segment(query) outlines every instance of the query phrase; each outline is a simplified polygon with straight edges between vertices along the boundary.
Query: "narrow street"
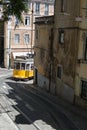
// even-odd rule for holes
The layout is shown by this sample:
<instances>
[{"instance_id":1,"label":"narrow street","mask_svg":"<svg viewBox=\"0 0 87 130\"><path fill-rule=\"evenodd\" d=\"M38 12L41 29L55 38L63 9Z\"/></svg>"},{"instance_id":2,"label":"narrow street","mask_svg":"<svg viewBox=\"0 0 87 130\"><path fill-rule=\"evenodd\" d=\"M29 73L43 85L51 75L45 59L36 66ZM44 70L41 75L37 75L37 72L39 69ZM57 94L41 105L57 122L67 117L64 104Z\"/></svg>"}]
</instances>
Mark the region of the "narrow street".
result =
<instances>
[{"instance_id":1,"label":"narrow street","mask_svg":"<svg viewBox=\"0 0 87 130\"><path fill-rule=\"evenodd\" d=\"M32 84L32 80L28 81L16 81L12 79L12 71L4 70L3 69L1 75L0 80L0 130L87 130L87 118L82 117L77 114L71 112L71 108L70 110L67 106L65 107L59 103L59 105L52 101L50 96L49 98L39 91L35 89L33 89ZM6 73L6 77L5 75Z\"/></svg>"}]
</instances>

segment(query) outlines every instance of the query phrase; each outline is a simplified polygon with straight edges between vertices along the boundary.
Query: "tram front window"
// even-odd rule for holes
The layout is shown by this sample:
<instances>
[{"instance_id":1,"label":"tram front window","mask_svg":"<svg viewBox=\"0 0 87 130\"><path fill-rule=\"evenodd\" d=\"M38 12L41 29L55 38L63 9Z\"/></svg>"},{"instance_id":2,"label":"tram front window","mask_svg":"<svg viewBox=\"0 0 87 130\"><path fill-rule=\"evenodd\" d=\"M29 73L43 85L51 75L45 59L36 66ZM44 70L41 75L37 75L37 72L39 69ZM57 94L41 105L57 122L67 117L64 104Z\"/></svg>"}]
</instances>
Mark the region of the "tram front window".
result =
<instances>
[{"instance_id":1,"label":"tram front window","mask_svg":"<svg viewBox=\"0 0 87 130\"><path fill-rule=\"evenodd\" d=\"M25 63L21 63L21 70L25 70Z\"/></svg>"},{"instance_id":2,"label":"tram front window","mask_svg":"<svg viewBox=\"0 0 87 130\"><path fill-rule=\"evenodd\" d=\"M32 63L31 65L31 70L35 69L34 68L34 65Z\"/></svg>"},{"instance_id":3,"label":"tram front window","mask_svg":"<svg viewBox=\"0 0 87 130\"><path fill-rule=\"evenodd\" d=\"M26 70L29 70L30 64L26 64Z\"/></svg>"},{"instance_id":4,"label":"tram front window","mask_svg":"<svg viewBox=\"0 0 87 130\"><path fill-rule=\"evenodd\" d=\"M15 69L20 69L20 63L15 63L14 66Z\"/></svg>"}]
</instances>

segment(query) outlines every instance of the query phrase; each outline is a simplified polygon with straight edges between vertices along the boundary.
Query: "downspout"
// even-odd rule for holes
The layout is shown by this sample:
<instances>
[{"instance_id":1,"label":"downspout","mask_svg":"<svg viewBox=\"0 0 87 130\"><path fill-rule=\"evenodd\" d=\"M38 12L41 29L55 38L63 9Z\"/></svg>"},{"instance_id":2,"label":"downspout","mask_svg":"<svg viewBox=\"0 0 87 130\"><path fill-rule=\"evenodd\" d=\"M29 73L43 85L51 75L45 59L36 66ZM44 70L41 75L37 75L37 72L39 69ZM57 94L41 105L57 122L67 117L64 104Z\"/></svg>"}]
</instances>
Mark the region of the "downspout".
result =
<instances>
[{"instance_id":1,"label":"downspout","mask_svg":"<svg viewBox=\"0 0 87 130\"><path fill-rule=\"evenodd\" d=\"M49 54L50 58L49 71L49 90L48 90L50 93L52 79L52 67L53 55L53 40L54 36L53 32L53 28L51 28L51 32L50 41Z\"/></svg>"}]
</instances>

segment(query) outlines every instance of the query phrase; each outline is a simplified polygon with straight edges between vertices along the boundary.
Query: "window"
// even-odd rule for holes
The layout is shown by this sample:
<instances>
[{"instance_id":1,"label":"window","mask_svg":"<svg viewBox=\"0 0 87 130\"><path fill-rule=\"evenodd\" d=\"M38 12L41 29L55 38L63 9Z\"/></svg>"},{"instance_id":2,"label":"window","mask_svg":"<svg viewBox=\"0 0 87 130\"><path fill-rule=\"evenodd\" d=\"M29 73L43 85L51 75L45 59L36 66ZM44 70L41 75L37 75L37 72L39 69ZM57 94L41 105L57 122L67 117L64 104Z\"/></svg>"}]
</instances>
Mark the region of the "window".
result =
<instances>
[{"instance_id":1,"label":"window","mask_svg":"<svg viewBox=\"0 0 87 130\"><path fill-rule=\"evenodd\" d=\"M49 15L49 5L47 4L45 4L45 15Z\"/></svg>"},{"instance_id":2,"label":"window","mask_svg":"<svg viewBox=\"0 0 87 130\"><path fill-rule=\"evenodd\" d=\"M24 41L27 45L29 42L29 34L25 34L24 39Z\"/></svg>"},{"instance_id":3,"label":"window","mask_svg":"<svg viewBox=\"0 0 87 130\"><path fill-rule=\"evenodd\" d=\"M25 2L26 2L28 9L32 8L31 7L31 3L30 0L26 0Z\"/></svg>"},{"instance_id":4,"label":"window","mask_svg":"<svg viewBox=\"0 0 87 130\"><path fill-rule=\"evenodd\" d=\"M86 35L85 44L85 60L87 60L87 37Z\"/></svg>"},{"instance_id":5,"label":"window","mask_svg":"<svg viewBox=\"0 0 87 130\"><path fill-rule=\"evenodd\" d=\"M25 63L21 63L21 70L25 70Z\"/></svg>"},{"instance_id":6,"label":"window","mask_svg":"<svg viewBox=\"0 0 87 130\"><path fill-rule=\"evenodd\" d=\"M61 30L59 32L59 43L63 44L64 42L64 32L65 31Z\"/></svg>"},{"instance_id":7,"label":"window","mask_svg":"<svg viewBox=\"0 0 87 130\"><path fill-rule=\"evenodd\" d=\"M15 42L17 45L20 41L20 35L19 34L15 34Z\"/></svg>"},{"instance_id":8,"label":"window","mask_svg":"<svg viewBox=\"0 0 87 130\"><path fill-rule=\"evenodd\" d=\"M31 64L31 70L34 70L34 66L35 65Z\"/></svg>"},{"instance_id":9,"label":"window","mask_svg":"<svg viewBox=\"0 0 87 130\"><path fill-rule=\"evenodd\" d=\"M83 81L82 82L82 88L81 93L81 97L87 100L87 82Z\"/></svg>"},{"instance_id":10,"label":"window","mask_svg":"<svg viewBox=\"0 0 87 130\"><path fill-rule=\"evenodd\" d=\"M30 17L26 16L25 19L25 25L30 25Z\"/></svg>"},{"instance_id":11,"label":"window","mask_svg":"<svg viewBox=\"0 0 87 130\"><path fill-rule=\"evenodd\" d=\"M67 1L65 0L61 0L61 12L65 12L66 10Z\"/></svg>"},{"instance_id":12,"label":"window","mask_svg":"<svg viewBox=\"0 0 87 130\"><path fill-rule=\"evenodd\" d=\"M30 64L26 64L26 70L29 70L30 66Z\"/></svg>"},{"instance_id":13,"label":"window","mask_svg":"<svg viewBox=\"0 0 87 130\"><path fill-rule=\"evenodd\" d=\"M20 63L14 63L14 69L19 69L20 71Z\"/></svg>"},{"instance_id":14,"label":"window","mask_svg":"<svg viewBox=\"0 0 87 130\"><path fill-rule=\"evenodd\" d=\"M60 67L59 65L57 68L57 77L61 79L62 69L61 65Z\"/></svg>"},{"instance_id":15,"label":"window","mask_svg":"<svg viewBox=\"0 0 87 130\"><path fill-rule=\"evenodd\" d=\"M28 5L28 9L31 9L31 2L28 0L27 5Z\"/></svg>"},{"instance_id":16,"label":"window","mask_svg":"<svg viewBox=\"0 0 87 130\"><path fill-rule=\"evenodd\" d=\"M38 2L36 2L36 6L35 10L36 14L40 14L40 3Z\"/></svg>"},{"instance_id":17,"label":"window","mask_svg":"<svg viewBox=\"0 0 87 130\"><path fill-rule=\"evenodd\" d=\"M15 24L16 26L20 24L19 20L16 16L15 18Z\"/></svg>"},{"instance_id":18,"label":"window","mask_svg":"<svg viewBox=\"0 0 87 130\"><path fill-rule=\"evenodd\" d=\"M84 9L85 13L85 17L87 17L87 1L86 1Z\"/></svg>"}]
</instances>

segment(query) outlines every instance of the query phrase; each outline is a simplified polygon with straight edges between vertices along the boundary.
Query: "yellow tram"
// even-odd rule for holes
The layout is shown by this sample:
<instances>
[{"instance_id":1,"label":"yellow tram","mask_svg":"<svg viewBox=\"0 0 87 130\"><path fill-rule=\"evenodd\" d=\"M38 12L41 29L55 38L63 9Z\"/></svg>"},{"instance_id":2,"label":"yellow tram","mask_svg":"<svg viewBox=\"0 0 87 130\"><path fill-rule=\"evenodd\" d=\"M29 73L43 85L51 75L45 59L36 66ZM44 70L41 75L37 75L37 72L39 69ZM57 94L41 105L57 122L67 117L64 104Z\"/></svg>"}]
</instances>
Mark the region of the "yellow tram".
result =
<instances>
[{"instance_id":1,"label":"yellow tram","mask_svg":"<svg viewBox=\"0 0 87 130\"><path fill-rule=\"evenodd\" d=\"M21 57L17 58L14 60L14 65L13 74L13 78L18 79L26 79L33 78L34 74L34 59L32 58L19 58Z\"/></svg>"}]
</instances>

